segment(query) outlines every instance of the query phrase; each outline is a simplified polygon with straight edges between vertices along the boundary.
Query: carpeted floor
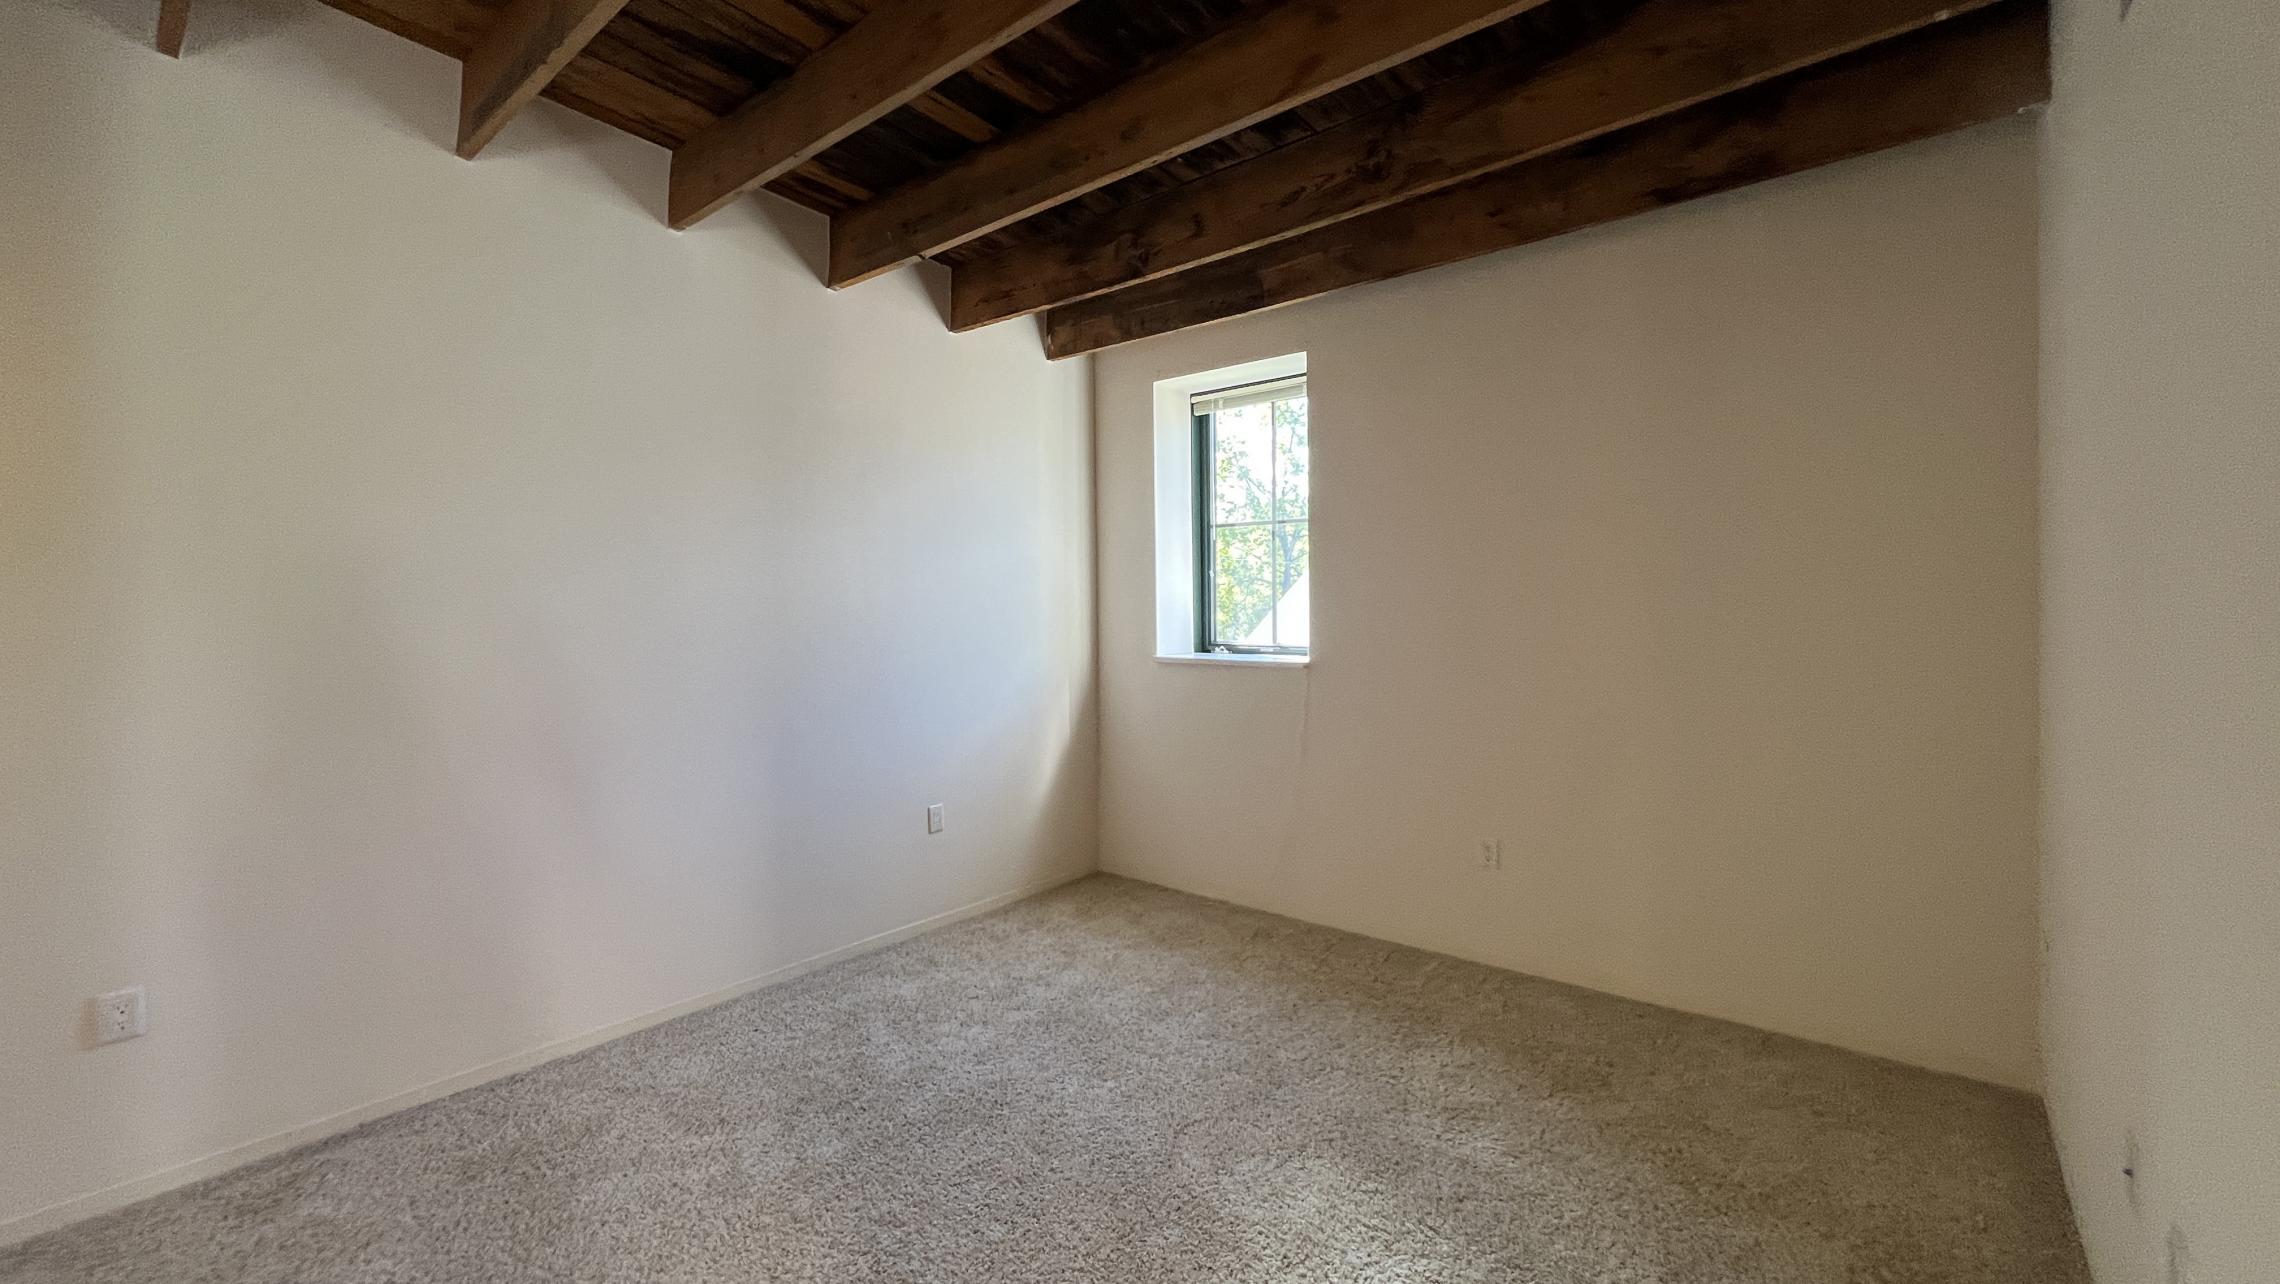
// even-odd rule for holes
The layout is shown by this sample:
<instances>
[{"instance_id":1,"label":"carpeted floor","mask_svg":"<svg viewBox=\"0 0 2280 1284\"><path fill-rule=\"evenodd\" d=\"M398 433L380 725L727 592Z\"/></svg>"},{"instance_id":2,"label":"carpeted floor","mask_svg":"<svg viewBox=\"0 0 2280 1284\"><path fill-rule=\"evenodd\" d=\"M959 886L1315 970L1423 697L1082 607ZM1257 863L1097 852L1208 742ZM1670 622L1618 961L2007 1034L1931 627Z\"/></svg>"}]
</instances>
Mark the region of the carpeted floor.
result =
<instances>
[{"instance_id":1,"label":"carpeted floor","mask_svg":"<svg viewBox=\"0 0 2280 1284\"><path fill-rule=\"evenodd\" d=\"M672 1281L864 1284L1267 1284L1446 1281L1630 1284L2070 1284L2087 1281L2038 1104L2025 1096L1109 878L1097 878L1 1252L0 1280L13 1282Z\"/></svg>"}]
</instances>

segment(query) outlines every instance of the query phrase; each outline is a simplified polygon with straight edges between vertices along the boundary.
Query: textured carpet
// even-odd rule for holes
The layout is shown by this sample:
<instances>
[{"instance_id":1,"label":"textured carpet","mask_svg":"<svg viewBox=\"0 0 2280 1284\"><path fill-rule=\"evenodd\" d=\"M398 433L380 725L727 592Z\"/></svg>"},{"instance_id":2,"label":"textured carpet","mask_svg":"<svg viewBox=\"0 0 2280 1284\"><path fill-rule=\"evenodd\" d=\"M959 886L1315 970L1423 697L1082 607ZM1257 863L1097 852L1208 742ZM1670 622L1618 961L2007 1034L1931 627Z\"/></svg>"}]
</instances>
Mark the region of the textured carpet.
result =
<instances>
[{"instance_id":1,"label":"textured carpet","mask_svg":"<svg viewBox=\"0 0 2280 1284\"><path fill-rule=\"evenodd\" d=\"M161 1282L668 1281L1209 1284L1452 1281L1637 1284L2064 1283L2087 1280L2037 1102L2013 1093L1113 879L1096 879L447 1099L0 1253L0 1280Z\"/></svg>"}]
</instances>

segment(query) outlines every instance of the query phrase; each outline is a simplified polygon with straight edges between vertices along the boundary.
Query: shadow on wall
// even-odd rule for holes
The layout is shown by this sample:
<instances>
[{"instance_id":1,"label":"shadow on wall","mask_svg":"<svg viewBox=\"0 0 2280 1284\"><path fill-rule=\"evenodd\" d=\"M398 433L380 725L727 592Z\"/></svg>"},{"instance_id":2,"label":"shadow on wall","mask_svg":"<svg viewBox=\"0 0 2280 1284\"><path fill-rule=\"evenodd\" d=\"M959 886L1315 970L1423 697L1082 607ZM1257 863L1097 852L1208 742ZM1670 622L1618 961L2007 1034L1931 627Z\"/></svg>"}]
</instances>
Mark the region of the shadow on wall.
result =
<instances>
[{"instance_id":1,"label":"shadow on wall","mask_svg":"<svg viewBox=\"0 0 2280 1284\"><path fill-rule=\"evenodd\" d=\"M86 1007L46 1002L55 993L95 993L133 979L116 971L88 972L79 945L80 934L132 940L149 924L142 898L103 894L121 868L116 849L134 836L134 824L113 803L127 784L107 695L133 667L135 654L122 586L128 563L118 542L97 538L97 513L121 521L114 468L94 434L100 410L90 399L41 395L45 389L103 388L104 326L82 302L95 295L105 256L95 234L40 227L33 204L60 198L32 183L0 182L0 388L0 594L0 892L0 1030L0 1084L25 1084L88 1052L93 1026ZM0 1090L0 1131L11 1159L0 1167L0 1211L19 1212L33 1193L30 1169L81 1162L55 1117L106 1102L134 1116L152 1110L120 1063L142 1051L131 1045L88 1067L65 1102L36 1106L29 1093ZM0 171L15 172L20 158L62 154L79 142L73 122L101 114L113 87L98 80L67 79L50 92L0 94ZM12 38L0 40L0 86L28 83L36 48ZM126 39L130 13L147 49L156 15L137 6L109 5L90 10ZM89 1171L111 1170L128 1161L109 1137L89 1137ZM115 175L96 172L78 195L99 209ZM72 905L71 916L29 913L33 905Z\"/></svg>"},{"instance_id":2,"label":"shadow on wall","mask_svg":"<svg viewBox=\"0 0 2280 1284\"><path fill-rule=\"evenodd\" d=\"M457 65L341 15L299 5L200 0L183 63L151 51L146 6L80 1L46 8L0 48L0 107L0 141L42 178L0 187L0 639L0 879L0 1139L35 1162L0 1165L0 1220L151 1174L731 985L822 950L1083 866L1090 854L1092 781L1082 389L1012 344L940 336L938 283L907 275L836 301L817 281L827 248L821 217L760 197L686 235L662 225L666 154L548 106L472 165L449 154ZM147 982L152 1036L91 1052L80 1046L84 995ZM587 157L618 184L601 194L561 157ZM950 803L950 833L924 837L924 802ZM626 261L558 268L581 245Z\"/></svg>"},{"instance_id":3,"label":"shadow on wall","mask_svg":"<svg viewBox=\"0 0 2280 1284\"><path fill-rule=\"evenodd\" d=\"M369 663L391 638L384 604L344 550L298 541L281 514L256 503L200 510L230 479L203 471L204 443L168 431L187 407L149 397L152 383L195 389L197 381L133 314L133 290L149 251L196 252L143 234L123 238L103 216L140 176L100 154L69 171L73 190L2 193L0 349L12 395L0 400L0 546L7 548L0 755L9 787L7 903L44 910L8 921L0 1078L12 1084L0 1122L12 1154L36 1157L0 1178L0 1212L9 1216L244 1139L247 1101L294 1072L258 1030L236 1026L215 989L187 978L230 977L231 1002L269 1002L267 1025L315 1042L395 1027L413 1041L431 978L408 978L397 1013L367 1001L343 1010L332 987L400 923L369 897L339 916L304 913L315 866L347 856L369 888L383 885L390 848L429 846L464 801L414 815L372 804L383 792L453 798L447 738L435 735L428 754L361 756L340 731L384 718L398 736L420 705L416 673ZM78 74L39 77L45 88L0 102L5 137L28 157L74 154L128 86ZM307 4L230 0L198 9L192 52L210 57L317 17ZM149 978L157 1038L91 1049L82 995ZM77 1L62 7L153 60L150 5ZM542 960L486 960L492 993L543 995ZM39 218L15 201L58 201L91 212L81 223ZM416 893L448 935L453 888L429 884ZM299 865L256 867L230 857L251 851L297 852ZM29 84L35 77L0 47L0 83ZM300 590L276 593L266 574L284 563ZM156 364L156 380L120 379L120 365ZM217 540L246 558L206 559ZM33 59L40 41L9 45ZM228 1100L197 1087L227 1084Z\"/></svg>"},{"instance_id":4,"label":"shadow on wall","mask_svg":"<svg viewBox=\"0 0 2280 1284\"><path fill-rule=\"evenodd\" d=\"M193 10L183 56L199 51L218 51L259 41L273 31L306 23L316 18L316 0L200 0ZM61 8L77 11L128 42L152 52L159 7L155 0L44 0Z\"/></svg>"}]
</instances>

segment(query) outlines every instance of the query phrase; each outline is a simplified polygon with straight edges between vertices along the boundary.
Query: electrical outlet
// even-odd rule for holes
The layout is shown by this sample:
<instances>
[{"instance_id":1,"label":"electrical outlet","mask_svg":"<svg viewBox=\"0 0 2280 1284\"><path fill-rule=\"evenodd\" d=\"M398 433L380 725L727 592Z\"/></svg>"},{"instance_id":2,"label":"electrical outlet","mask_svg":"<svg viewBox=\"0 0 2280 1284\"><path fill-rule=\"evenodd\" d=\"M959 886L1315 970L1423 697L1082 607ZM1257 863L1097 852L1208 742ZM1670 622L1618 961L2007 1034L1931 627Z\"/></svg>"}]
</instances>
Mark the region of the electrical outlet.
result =
<instances>
[{"instance_id":1,"label":"electrical outlet","mask_svg":"<svg viewBox=\"0 0 2280 1284\"><path fill-rule=\"evenodd\" d=\"M1503 866L1502 844L1500 839L1483 839L1477 843L1477 859L1479 867L1483 870L1492 871L1501 870Z\"/></svg>"},{"instance_id":2,"label":"electrical outlet","mask_svg":"<svg viewBox=\"0 0 2280 1284\"><path fill-rule=\"evenodd\" d=\"M148 1030L146 995L143 987L135 986L104 994L92 1000L97 1044L108 1044L143 1036Z\"/></svg>"},{"instance_id":3,"label":"electrical outlet","mask_svg":"<svg viewBox=\"0 0 2280 1284\"><path fill-rule=\"evenodd\" d=\"M939 803L929 804L926 810L927 832L931 834L937 834L943 832L945 828L944 804Z\"/></svg>"}]
</instances>

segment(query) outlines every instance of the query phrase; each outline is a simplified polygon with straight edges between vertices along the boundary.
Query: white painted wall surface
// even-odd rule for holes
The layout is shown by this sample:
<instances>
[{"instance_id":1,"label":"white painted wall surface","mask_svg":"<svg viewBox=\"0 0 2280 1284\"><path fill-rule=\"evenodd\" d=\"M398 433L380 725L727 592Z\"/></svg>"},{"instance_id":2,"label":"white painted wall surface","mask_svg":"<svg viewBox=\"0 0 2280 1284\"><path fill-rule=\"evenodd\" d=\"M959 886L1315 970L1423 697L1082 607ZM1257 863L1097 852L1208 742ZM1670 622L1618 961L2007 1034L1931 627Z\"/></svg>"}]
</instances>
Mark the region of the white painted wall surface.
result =
<instances>
[{"instance_id":1,"label":"white painted wall surface","mask_svg":"<svg viewBox=\"0 0 2280 1284\"><path fill-rule=\"evenodd\" d=\"M2280 7L2267 0L2137 0L2125 23L2116 0L2064 0L2058 7L2055 101L2046 126L2045 242L2044 711L2048 1097L2091 1263L2102 1284L2269 1284L2280 1279ZM2136 1180L2121 1174L2134 1136Z\"/></svg>"},{"instance_id":2,"label":"white painted wall surface","mask_svg":"<svg viewBox=\"0 0 2280 1284\"><path fill-rule=\"evenodd\" d=\"M1096 365L1104 865L1111 870L1369 934L2011 1085L2036 1085L2036 131L2010 121L1515 252L1102 354ZM1311 354L1315 661L1305 670L1184 666L1154 661L1149 403L1152 381L1299 350ZM1474 840L1504 839L1502 874L1475 869Z\"/></svg>"},{"instance_id":3,"label":"white painted wall surface","mask_svg":"<svg viewBox=\"0 0 2280 1284\"><path fill-rule=\"evenodd\" d=\"M835 296L818 285L824 220L762 197L681 235L662 226L665 152L541 103L472 165L452 156L458 64L314 4L200 5L183 62L150 51L151 5L0 0L0 1114L0 1233L15 1234L143 1189L62 1202L155 1174L689 1000L920 919L1089 869L1095 845L1087 370L1046 364L1028 328L947 334L936 281L909 272ZM132 981L149 984L153 1032L138 1042L82 1049L82 1000ZM946 802L949 832L926 837L923 806Z\"/></svg>"}]
</instances>

